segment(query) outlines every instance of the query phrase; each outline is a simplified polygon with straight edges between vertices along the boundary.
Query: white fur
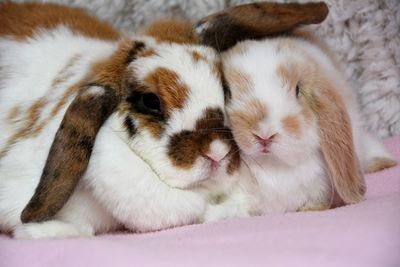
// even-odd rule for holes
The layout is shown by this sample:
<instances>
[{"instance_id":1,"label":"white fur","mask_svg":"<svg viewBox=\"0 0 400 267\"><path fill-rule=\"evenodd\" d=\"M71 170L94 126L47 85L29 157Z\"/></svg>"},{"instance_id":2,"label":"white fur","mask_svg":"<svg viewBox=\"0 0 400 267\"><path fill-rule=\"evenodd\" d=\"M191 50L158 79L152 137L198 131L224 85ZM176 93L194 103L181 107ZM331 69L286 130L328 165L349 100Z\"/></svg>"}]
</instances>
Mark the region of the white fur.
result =
<instances>
[{"instance_id":1,"label":"white fur","mask_svg":"<svg viewBox=\"0 0 400 267\"><path fill-rule=\"evenodd\" d=\"M158 57L154 60L151 56L143 61L134 62L131 67L144 75L157 67L164 66L177 72L190 90L189 100L182 111L173 112L165 134L159 141L145 129L138 124L138 134L131 140L122 125L124 118L115 113L105 123L98 134L87 171L67 203L57 214L53 220L41 223L21 224L20 214L32 195L39 181L52 141L67 108L75 95L71 96L68 102L58 114L46 124L44 129L39 135L18 140L0 160L0 230L13 233L15 238L46 238L88 236L117 229L122 226L132 230L142 232L162 229L201 221L208 201L215 195L231 187L237 179L233 176L227 177L227 161L222 161L218 172L212 173L208 160L200 158L194 167L189 170L177 169L166 155L167 136L185 129L193 131L195 122L206 108L223 108L224 102L221 84L210 65L201 63L194 66L190 49L198 50L211 59L216 59L216 53L210 49L198 46L183 46L171 44L157 44L145 36L143 40L150 46L156 46ZM52 109L68 88L85 77L92 64L111 55L117 48L117 44L88 38L74 34L64 26L54 30L40 32L23 42L5 38L0 38L0 70L5 74L0 81L0 150L4 149L10 136L26 123L24 119L28 108L39 99L46 99L46 105L40 115L39 123L49 118ZM64 67L69 65L67 78L52 88L52 82ZM17 105L20 106L22 114L10 121L7 117L11 109ZM105 93L101 87L93 86L84 93L96 96Z\"/></svg>"},{"instance_id":2,"label":"white fur","mask_svg":"<svg viewBox=\"0 0 400 267\"><path fill-rule=\"evenodd\" d=\"M238 143L242 150L242 154L245 177L224 203L209 207L206 216L206 220L211 221L226 217L237 216L246 216L246 214L263 214L273 212L282 212L322 208L328 207L332 200L333 186L330 181L320 150L317 121L314 117L311 127L306 125L304 120L301 127L302 134L298 136L292 136L282 128L282 121L286 116L299 114L302 109L295 96L293 88L288 88L288 84L277 74L277 67L283 64L296 63L305 65L311 59L319 65L317 71L323 74L343 98L352 124L356 152L363 168L366 168L373 158L392 158L384 146L376 139L362 129L362 125L356 100L341 73L327 55L317 46L304 40L291 38L276 38L259 41L246 41L240 45L245 47L244 52L237 53L228 51L223 57L224 69L234 68L243 72L250 77L252 85L251 92L243 93L243 88L237 88L231 85L232 99L228 106L228 114L246 109L246 99L254 97L267 105L267 115L254 130L254 134L268 136L278 133L278 138L272 142L269 154L260 154L260 146L255 142L244 144ZM278 49L279 44L287 40L295 45L295 49L288 47ZM234 135L237 125L231 125Z\"/></svg>"}]
</instances>

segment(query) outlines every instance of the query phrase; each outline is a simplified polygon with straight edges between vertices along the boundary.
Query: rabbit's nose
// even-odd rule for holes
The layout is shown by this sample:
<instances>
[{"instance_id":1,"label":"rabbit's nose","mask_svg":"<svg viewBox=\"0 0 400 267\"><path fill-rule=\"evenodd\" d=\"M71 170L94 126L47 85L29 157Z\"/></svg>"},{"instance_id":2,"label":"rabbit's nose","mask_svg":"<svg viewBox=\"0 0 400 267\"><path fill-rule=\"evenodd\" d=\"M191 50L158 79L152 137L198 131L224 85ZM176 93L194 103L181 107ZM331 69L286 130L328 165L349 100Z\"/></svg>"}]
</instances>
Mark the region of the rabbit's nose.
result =
<instances>
[{"instance_id":1,"label":"rabbit's nose","mask_svg":"<svg viewBox=\"0 0 400 267\"><path fill-rule=\"evenodd\" d=\"M264 152L268 152L268 148L273 141L277 134L268 135L266 134L259 134L253 133L254 136L257 141L261 146L262 147Z\"/></svg>"},{"instance_id":2,"label":"rabbit's nose","mask_svg":"<svg viewBox=\"0 0 400 267\"><path fill-rule=\"evenodd\" d=\"M229 145L226 144L219 140L213 140L210 145L209 150L205 155L206 158L212 161L212 163L218 164L226 157L229 152L230 149Z\"/></svg>"}]
</instances>

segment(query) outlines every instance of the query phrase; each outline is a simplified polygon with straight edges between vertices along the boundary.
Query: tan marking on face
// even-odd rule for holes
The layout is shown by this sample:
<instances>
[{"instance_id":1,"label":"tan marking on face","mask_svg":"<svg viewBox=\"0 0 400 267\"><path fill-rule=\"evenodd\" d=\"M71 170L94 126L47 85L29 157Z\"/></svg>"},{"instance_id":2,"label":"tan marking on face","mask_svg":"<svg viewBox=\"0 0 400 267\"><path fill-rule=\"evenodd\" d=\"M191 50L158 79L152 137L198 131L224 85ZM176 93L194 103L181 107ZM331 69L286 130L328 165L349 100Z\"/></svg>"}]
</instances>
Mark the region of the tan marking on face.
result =
<instances>
[{"instance_id":1,"label":"tan marking on face","mask_svg":"<svg viewBox=\"0 0 400 267\"><path fill-rule=\"evenodd\" d=\"M300 94L298 98L298 102L302 108L301 112L303 116L306 125L311 125L314 120L314 115L309 103L307 96L313 89L316 75L315 70L312 65L312 61L310 59L310 63L300 64L294 63L277 66L277 73L281 78L284 85L288 87L292 94L295 94L296 86L299 86L300 90ZM292 127L288 127L290 128L295 129ZM289 125L291 124L289 120Z\"/></svg>"},{"instance_id":2,"label":"tan marking on face","mask_svg":"<svg viewBox=\"0 0 400 267\"><path fill-rule=\"evenodd\" d=\"M227 81L232 91L233 95L235 95L235 93L241 93L245 94L252 90L254 87L253 83L249 75L244 72L244 71L234 68L231 67L226 69L224 73Z\"/></svg>"},{"instance_id":3,"label":"tan marking on face","mask_svg":"<svg viewBox=\"0 0 400 267\"><path fill-rule=\"evenodd\" d=\"M144 32L144 34L150 36L154 38L159 42L169 42L181 44L194 44L198 42L197 36L193 30L193 25L189 22L180 21L176 20L163 20L150 24Z\"/></svg>"},{"instance_id":4,"label":"tan marking on face","mask_svg":"<svg viewBox=\"0 0 400 267\"><path fill-rule=\"evenodd\" d=\"M158 121L149 116L144 115L140 114L135 114L135 119L137 120L139 124L139 128L143 128L148 130L152 136L156 138L160 138L164 130L161 123Z\"/></svg>"},{"instance_id":5,"label":"tan marking on face","mask_svg":"<svg viewBox=\"0 0 400 267\"><path fill-rule=\"evenodd\" d=\"M252 132L258 129L258 123L263 120L267 117L267 106L258 99L252 99L246 103L246 110L239 110L230 112L229 117L230 117L231 125L233 125L232 130L234 134L235 138L239 144L248 144L248 140L249 136L252 136Z\"/></svg>"},{"instance_id":6,"label":"tan marking on face","mask_svg":"<svg viewBox=\"0 0 400 267\"><path fill-rule=\"evenodd\" d=\"M146 85L150 87L155 88L158 93L164 109L164 112L168 117L174 109L182 109L188 97L189 90L185 84L180 81L177 73L173 71L163 67L159 67L153 72L146 76L144 80Z\"/></svg>"},{"instance_id":7,"label":"tan marking on face","mask_svg":"<svg viewBox=\"0 0 400 267\"><path fill-rule=\"evenodd\" d=\"M379 158L373 158L371 162L369 162L369 163L365 170L366 173L371 173L379 171L396 166L397 164L397 162L395 160L387 158L383 158L377 157Z\"/></svg>"},{"instance_id":8,"label":"tan marking on face","mask_svg":"<svg viewBox=\"0 0 400 267\"><path fill-rule=\"evenodd\" d=\"M136 115L131 116L139 125L138 129L147 129L154 138L160 138L164 130L163 125L161 122L155 119L150 115L146 115L138 113L134 114ZM123 102L118 107L116 111L119 116L123 118L127 118L126 117L131 115L133 111L132 112L132 107L131 103Z\"/></svg>"},{"instance_id":9,"label":"tan marking on face","mask_svg":"<svg viewBox=\"0 0 400 267\"><path fill-rule=\"evenodd\" d=\"M222 110L218 108L207 108L204 112L202 117L197 120L195 128L193 131L182 131L173 135L170 140L168 147L168 154L172 163L180 168L187 169L192 168L195 163L197 158L204 157L209 152L211 143L215 140L219 140L227 145L230 149L224 160L228 160L227 173L231 176L240 166L240 157L237 145L234 140L230 129L225 126L224 123L225 118Z\"/></svg>"},{"instance_id":10,"label":"tan marking on face","mask_svg":"<svg viewBox=\"0 0 400 267\"><path fill-rule=\"evenodd\" d=\"M120 33L108 23L101 21L82 10L77 8L73 8L55 4L46 4L28 3L20 4L8 2L0 4L0 36L8 35L13 36L18 39L24 39L33 35L39 28L48 30L53 29L60 25L65 25L74 32L86 36L99 39L117 41L120 37Z\"/></svg>"},{"instance_id":11,"label":"tan marking on face","mask_svg":"<svg viewBox=\"0 0 400 267\"><path fill-rule=\"evenodd\" d=\"M285 117L282 121L283 128L292 135L296 136L300 136L301 132L301 122L297 116L290 115L290 116Z\"/></svg>"},{"instance_id":12,"label":"tan marking on face","mask_svg":"<svg viewBox=\"0 0 400 267\"><path fill-rule=\"evenodd\" d=\"M192 51L192 57L195 63L196 62L202 61L206 62L208 61L207 58L208 57L206 57L197 51Z\"/></svg>"},{"instance_id":13,"label":"tan marking on face","mask_svg":"<svg viewBox=\"0 0 400 267\"><path fill-rule=\"evenodd\" d=\"M277 67L276 71L282 80L283 84L285 85L294 93L296 89L296 86L299 85L301 79L302 71L302 67L304 67L298 64L294 63L289 63L287 64L282 64Z\"/></svg>"},{"instance_id":14,"label":"tan marking on face","mask_svg":"<svg viewBox=\"0 0 400 267\"><path fill-rule=\"evenodd\" d=\"M12 121L16 119L21 113L21 107L18 105L17 105L13 107L7 115L6 118L8 121Z\"/></svg>"}]
</instances>

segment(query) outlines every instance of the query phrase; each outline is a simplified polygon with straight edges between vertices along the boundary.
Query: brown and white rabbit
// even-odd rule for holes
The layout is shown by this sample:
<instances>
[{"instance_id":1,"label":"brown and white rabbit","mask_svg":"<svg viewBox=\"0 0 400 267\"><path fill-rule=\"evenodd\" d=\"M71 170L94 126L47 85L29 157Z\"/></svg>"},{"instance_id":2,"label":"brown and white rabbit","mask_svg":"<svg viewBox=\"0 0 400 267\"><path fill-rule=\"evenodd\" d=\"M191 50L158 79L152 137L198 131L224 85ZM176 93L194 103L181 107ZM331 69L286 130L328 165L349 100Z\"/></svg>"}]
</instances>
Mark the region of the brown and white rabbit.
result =
<instances>
[{"instance_id":1,"label":"brown and white rabbit","mask_svg":"<svg viewBox=\"0 0 400 267\"><path fill-rule=\"evenodd\" d=\"M243 41L222 55L225 77L231 91L231 98L227 105L227 110L233 135L241 150L244 168L248 168L248 178L240 180L240 186L233 191L229 202L209 210L207 220L211 221L230 216L246 216L252 214L263 214L274 212L327 209L332 205L334 193L344 203L356 203L362 200L366 189L363 173L390 167L397 164L383 145L363 129L357 100L346 80L341 69L325 46L312 35L304 30L299 29L280 37Z\"/></svg>"},{"instance_id":2,"label":"brown and white rabbit","mask_svg":"<svg viewBox=\"0 0 400 267\"><path fill-rule=\"evenodd\" d=\"M0 10L0 231L12 233L16 238L46 238L78 236L88 236L124 227L134 231L144 232L197 222L201 220L208 202L216 195L229 189L237 179L240 160L236 145L226 124L224 108L224 89L221 80L220 61L212 41L221 39L221 31L232 32L242 27L242 37L255 30L228 8L219 18L209 17L202 21L210 26L230 23L236 27L210 28L196 34L190 22L158 22L149 27L142 36L129 38L80 10L49 4L23 4L1 3ZM322 8L318 5L277 5L262 3L249 10L249 5L243 6L243 14L265 14L269 10L290 10L299 16L278 15L258 25L265 35L278 33L282 23L282 30L302 24L314 23L318 19L313 10Z\"/></svg>"}]
</instances>

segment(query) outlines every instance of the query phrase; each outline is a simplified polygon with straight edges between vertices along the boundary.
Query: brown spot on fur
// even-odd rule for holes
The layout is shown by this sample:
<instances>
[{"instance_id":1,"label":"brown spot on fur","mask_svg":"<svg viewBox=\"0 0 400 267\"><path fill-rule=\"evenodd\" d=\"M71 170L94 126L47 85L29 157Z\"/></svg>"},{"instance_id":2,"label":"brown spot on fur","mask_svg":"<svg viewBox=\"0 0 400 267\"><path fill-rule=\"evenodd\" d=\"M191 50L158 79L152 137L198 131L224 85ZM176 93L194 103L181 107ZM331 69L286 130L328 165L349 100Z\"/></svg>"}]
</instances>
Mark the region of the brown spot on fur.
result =
<instances>
[{"instance_id":1,"label":"brown spot on fur","mask_svg":"<svg viewBox=\"0 0 400 267\"><path fill-rule=\"evenodd\" d=\"M365 172L367 173L371 173L379 171L396 166L397 164L398 163L394 160L389 158L383 158L377 157L379 158L373 158L371 162L370 161L368 165L366 168Z\"/></svg>"},{"instance_id":2,"label":"brown spot on fur","mask_svg":"<svg viewBox=\"0 0 400 267\"><path fill-rule=\"evenodd\" d=\"M127 93L122 91L125 89L127 80L130 77L126 77L131 74L127 72L126 66L133 60L138 57L140 53L145 49L144 43L127 39L125 39L121 41L120 40L118 48L111 57L101 60L92 66L92 69L86 80L93 81L98 84L107 84L116 90L118 90L118 95L123 95Z\"/></svg>"},{"instance_id":3,"label":"brown spot on fur","mask_svg":"<svg viewBox=\"0 0 400 267\"><path fill-rule=\"evenodd\" d=\"M226 69L224 73L228 83L229 87L233 89L234 94L246 94L251 91L254 87L253 83L250 77L243 71L231 67Z\"/></svg>"},{"instance_id":4,"label":"brown spot on fur","mask_svg":"<svg viewBox=\"0 0 400 267\"><path fill-rule=\"evenodd\" d=\"M37 136L44 128L60 111L67 103L68 99L78 92L80 88L79 85L75 85L68 88L52 109L45 119L42 120L32 131L32 137ZM81 57L80 55L75 55L70 59L66 65L58 74L52 83L52 88L53 90L57 87L62 83L66 81L72 76L71 69Z\"/></svg>"},{"instance_id":5,"label":"brown spot on fur","mask_svg":"<svg viewBox=\"0 0 400 267\"><path fill-rule=\"evenodd\" d=\"M196 126L194 131L183 131L173 136L168 145L168 154L173 164L181 168L188 169L192 167L198 157L202 157L208 152L212 141L218 139L230 146L231 149L227 156L228 162L228 174L231 174L240 167L240 158L237 145L233 140L233 136L229 129L224 126L224 113L219 109L207 109L204 113L203 117L196 122Z\"/></svg>"},{"instance_id":6,"label":"brown spot on fur","mask_svg":"<svg viewBox=\"0 0 400 267\"><path fill-rule=\"evenodd\" d=\"M304 4L292 3L285 4L277 3L264 3L249 4L233 7L207 17L197 25L201 25L206 22L211 25L201 33L200 42L213 47L220 51L223 51L234 46L237 42L247 39L259 39L268 36L280 34L292 30L298 26L322 22L328 14L328 6L324 3L308 3Z\"/></svg>"},{"instance_id":7,"label":"brown spot on fur","mask_svg":"<svg viewBox=\"0 0 400 267\"><path fill-rule=\"evenodd\" d=\"M23 119L23 126L18 129L12 136L10 136L6 143L6 145L0 152L0 159L5 156L11 147L16 143L22 139L25 139L30 137L32 133L32 130L37 123L39 119L43 109L47 103L47 100L44 98L40 98L33 103L28 109L26 115Z\"/></svg>"},{"instance_id":8,"label":"brown spot on fur","mask_svg":"<svg viewBox=\"0 0 400 267\"><path fill-rule=\"evenodd\" d=\"M73 85L75 86L71 86L68 90L67 89L63 95L53 108L46 118L39 123L32 131L32 137L34 137L40 134L40 133L49 122L60 112L62 108L64 108L68 101L74 94L78 93L80 89L80 85Z\"/></svg>"},{"instance_id":9,"label":"brown spot on fur","mask_svg":"<svg viewBox=\"0 0 400 267\"><path fill-rule=\"evenodd\" d=\"M100 21L94 17L89 15L81 9L67 7L55 4L46 4L26 3L20 4L7 2L0 4L0 36L8 35L13 36L18 39L23 39L32 36L39 28L50 30L56 28L57 26L64 25L71 29L73 32L94 38L106 40L118 40L120 37L120 33L109 24L105 22Z\"/></svg>"},{"instance_id":10,"label":"brown spot on fur","mask_svg":"<svg viewBox=\"0 0 400 267\"><path fill-rule=\"evenodd\" d=\"M300 136L301 132L301 122L298 117L294 116L288 116L282 120L282 122L283 128L291 134L295 136Z\"/></svg>"},{"instance_id":11,"label":"brown spot on fur","mask_svg":"<svg viewBox=\"0 0 400 267\"><path fill-rule=\"evenodd\" d=\"M192 57L194 61L194 62L198 63L196 62L202 61L206 62L208 61L206 57L198 52L196 51L192 51Z\"/></svg>"},{"instance_id":12,"label":"brown spot on fur","mask_svg":"<svg viewBox=\"0 0 400 267\"><path fill-rule=\"evenodd\" d=\"M68 89L46 117L40 121L40 116L44 107L44 106L48 104L46 98L44 97L35 102L26 112L26 117L21 119L25 125L20 128L14 135L10 137L5 148L0 152L0 158L6 155L9 149L17 142L21 140L34 137L38 135L44 128L58 113L65 105L70 97L79 90L79 86L73 86ZM79 60L80 56L76 55L69 60L65 67L61 70L52 83L52 89L53 89L63 82L67 80L71 75L70 70L73 67L77 60ZM14 109L9 112L15 113Z\"/></svg>"},{"instance_id":13,"label":"brown spot on fur","mask_svg":"<svg viewBox=\"0 0 400 267\"><path fill-rule=\"evenodd\" d=\"M53 80L52 83L51 87L54 88L58 86L62 83L68 80L74 73L71 72L72 67L82 58L82 55L76 54L75 54L59 72Z\"/></svg>"},{"instance_id":14,"label":"brown spot on fur","mask_svg":"<svg viewBox=\"0 0 400 267\"><path fill-rule=\"evenodd\" d=\"M12 121L16 119L21 113L21 107L18 105L17 105L13 107L7 115L6 118L8 121Z\"/></svg>"},{"instance_id":15,"label":"brown spot on fur","mask_svg":"<svg viewBox=\"0 0 400 267\"><path fill-rule=\"evenodd\" d=\"M171 20L163 20L150 24L144 32L144 34L150 36L154 38L159 42L169 42L183 44L193 44L198 42L197 37L193 29L193 25L189 22L185 21Z\"/></svg>"},{"instance_id":16,"label":"brown spot on fur","mask_svg":"<svg viewBox=\"0 0 400 267\"><path fill-rule=\"evenodd\" d=\"M179 77L177 73L164 67L160 67L145 77L144 80L146 85L155 89L158 93L163 104L164 112L167 117L171 114L174 109L182 109L188 97L189 90L185 84L179 80Z\"/></svg>"}]
</instances>

